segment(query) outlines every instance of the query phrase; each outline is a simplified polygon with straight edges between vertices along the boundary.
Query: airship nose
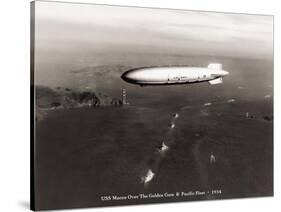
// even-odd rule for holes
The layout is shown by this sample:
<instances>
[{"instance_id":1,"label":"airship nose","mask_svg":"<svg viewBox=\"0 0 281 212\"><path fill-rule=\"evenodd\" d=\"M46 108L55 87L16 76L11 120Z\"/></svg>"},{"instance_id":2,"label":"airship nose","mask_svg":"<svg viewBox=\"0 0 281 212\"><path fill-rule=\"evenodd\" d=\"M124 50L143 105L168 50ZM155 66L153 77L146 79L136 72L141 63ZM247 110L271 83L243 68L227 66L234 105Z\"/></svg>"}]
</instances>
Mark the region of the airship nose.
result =
<instances>
[{"instance_id":1,"label":"airship nose","mask_svg":"<svg viewBox=\"0 0 281 212\"><path fill-rule=\"evenodd\" d=\"M137 79L135 72L136 71L128 71L124 73L121 75L121 77L124 81L131 82L135 82Z\"/></svg>"},{"instance_id":2,"label":"airship nose","mask_svg":"<svg viewBox=\"0 0 281 212\"><path fill-rule=\"evenodd\" d=\"M126 81L127 77L126 78L127 72L126 72L122 74L121 77L122 79Z\"/></svg>"}]
</instances>

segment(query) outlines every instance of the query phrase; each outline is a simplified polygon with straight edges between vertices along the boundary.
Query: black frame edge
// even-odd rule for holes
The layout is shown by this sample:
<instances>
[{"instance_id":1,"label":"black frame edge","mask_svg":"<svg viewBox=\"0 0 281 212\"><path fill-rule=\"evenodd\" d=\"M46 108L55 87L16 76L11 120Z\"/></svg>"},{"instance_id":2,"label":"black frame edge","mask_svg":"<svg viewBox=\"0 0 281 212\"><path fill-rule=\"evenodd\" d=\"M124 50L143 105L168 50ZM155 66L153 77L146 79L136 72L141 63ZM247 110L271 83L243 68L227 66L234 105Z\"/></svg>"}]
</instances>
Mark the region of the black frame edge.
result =
<instances>
[{"instance_id":1,"label":"black frame edge","mask_svg":"<svg viewBox=\"0 0 281 212\"><path fill-rule=\"evenodd\" d=\"M35 1L31 1L33 2L30 2L30 209L34 211L36 210L35 203L35 151L35 137L34 139L35 128L34 130L35 125L34 120L35 122L34 111L34 81L34 64L35 60L34 56L35 44Z\"/></svg>"}]
</instances>

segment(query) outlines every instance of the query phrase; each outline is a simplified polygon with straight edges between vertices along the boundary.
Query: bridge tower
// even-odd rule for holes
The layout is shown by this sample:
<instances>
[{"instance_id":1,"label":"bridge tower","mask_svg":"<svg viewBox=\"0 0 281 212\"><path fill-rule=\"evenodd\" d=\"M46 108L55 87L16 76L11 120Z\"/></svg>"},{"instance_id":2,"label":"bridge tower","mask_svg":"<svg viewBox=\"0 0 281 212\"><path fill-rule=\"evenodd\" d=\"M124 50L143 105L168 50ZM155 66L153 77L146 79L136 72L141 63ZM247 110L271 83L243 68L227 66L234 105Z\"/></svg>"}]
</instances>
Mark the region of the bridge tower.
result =
<instances>
[{"instance_id":1,"label":"bridge tower","mask_svg":"<svg viewBox=\"0 0 281 212\"><path fill-rule=\"evenodd\" d=\"M126 89L124 88L122 88L122 104L124 105L128 104L127 101L127 96Z\"/></svg>"}]
</instances>

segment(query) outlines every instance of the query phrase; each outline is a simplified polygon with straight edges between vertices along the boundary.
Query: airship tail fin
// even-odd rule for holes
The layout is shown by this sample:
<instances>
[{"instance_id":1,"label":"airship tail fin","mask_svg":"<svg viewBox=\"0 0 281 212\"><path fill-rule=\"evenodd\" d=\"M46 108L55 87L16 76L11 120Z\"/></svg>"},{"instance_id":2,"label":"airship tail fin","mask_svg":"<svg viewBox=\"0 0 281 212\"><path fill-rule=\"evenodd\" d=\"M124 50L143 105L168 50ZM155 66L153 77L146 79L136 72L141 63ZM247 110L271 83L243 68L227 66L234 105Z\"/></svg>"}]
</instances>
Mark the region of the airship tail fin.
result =
<instances>
[{"instance_id":1,"label":"airship tail fin","mask_svg":"<svg viewBox=\"0 0 281 212\"><path fill-rule=\"evenodd\" d=\"M221 77L213 80L210 80L209 83L211 85L217 84L221 84L223 82Z\"/></svg>"},{"instance_id":2,"label":"airship tail fin","mask_svg":"<svg viewBox=\"0 0 281 212\"><path fill-rule=\"evenodd\" d=\"M222 68L222 64L218 63L210 63L208 66L208 68L217 70L221 70Z\"/></svg>"}]
</instances>

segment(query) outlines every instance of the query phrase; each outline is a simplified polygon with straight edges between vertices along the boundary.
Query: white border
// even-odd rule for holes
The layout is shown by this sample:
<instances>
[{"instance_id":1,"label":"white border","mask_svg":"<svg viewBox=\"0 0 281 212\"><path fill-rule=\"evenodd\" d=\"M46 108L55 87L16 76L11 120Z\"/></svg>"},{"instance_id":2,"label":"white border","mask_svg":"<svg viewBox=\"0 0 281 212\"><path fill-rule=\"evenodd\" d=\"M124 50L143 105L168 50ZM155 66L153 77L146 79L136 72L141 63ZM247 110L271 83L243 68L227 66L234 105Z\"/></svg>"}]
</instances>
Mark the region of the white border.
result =
<instances>
[{"instance_id":1,"label":"white border","mask_svg":"<svg viewBox=\"0 0 281 212\"><path fill-rule=\"evenodd\" d=\"M0 117L1 122L0 145L0 194L1 200L0 211L23 211L28 209L29 199L29 85L29 1L25 0L9 0L1 2L0 13L0 23L1 35L0 39L1 59L0 65L1 80L0 84L1 88ZM270 14L275 16L275 77L274 90L275 96L274 105L275 141L274 145L275 159L275 198L258 198L230 200L208 201L163 204L107 208L91 209L79 209L74 211L88 211L92 210L99 211L107 210L122 211L148 211L152 210L163 211L194 211L198 212L203 211L236 211L278 211L278 206L281 200L280 195L280 178L281 180L279 165L281 152L280 149L280 130L280 110L281 106L280 101L280 64L281 58L280 51L281 25L280 27L281 8L276 0L237 0L233 1L219 0L165 0L71 0L75 2L137 6L197 10L261 14Z\"/></svg>"}]
</instances>

